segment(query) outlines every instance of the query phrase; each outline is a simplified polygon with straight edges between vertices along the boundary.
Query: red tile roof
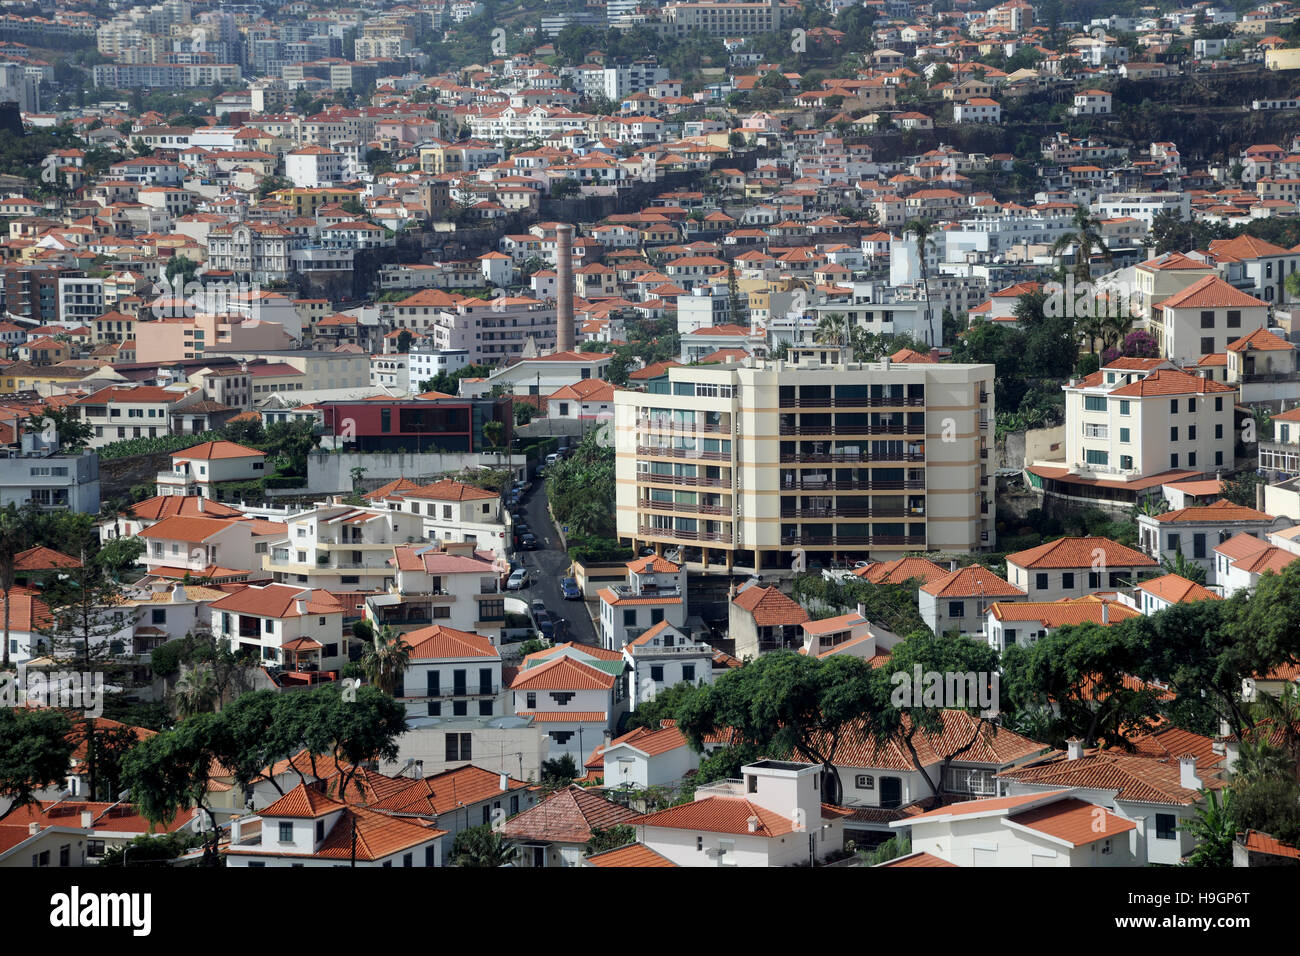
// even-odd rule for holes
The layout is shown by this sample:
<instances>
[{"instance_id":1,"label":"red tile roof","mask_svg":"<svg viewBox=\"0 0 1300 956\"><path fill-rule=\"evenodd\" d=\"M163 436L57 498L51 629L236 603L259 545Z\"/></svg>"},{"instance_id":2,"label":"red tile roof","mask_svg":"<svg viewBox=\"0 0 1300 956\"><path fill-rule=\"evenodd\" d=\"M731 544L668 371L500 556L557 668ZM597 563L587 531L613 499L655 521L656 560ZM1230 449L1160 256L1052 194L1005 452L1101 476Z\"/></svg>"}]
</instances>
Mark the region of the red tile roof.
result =
<instances>
[{"instance_id":1,"label":"red tile roof","mask_svg":"<svg viewBox=\"0 0 1300 956\"><path fill-rule=\"evenodd\" d=\"M629 823L640 816L634 811L607 800L576 785L570 785L506 822L501 832L507 839L582 844L590 842L592 828L607 829L616 825Z\"/></svg>"},{"instance_id":2,"label":"red tile roof","mask_svg":"<svg viewBox=\"0 0 1300 956\"><path fill-rule=\"evenodd\" d=\"M635 843L587 857L586 861L589 865L599 867L673 867L677 865L642 844Z\"/></svg>"},{"instance_id":3,"label":"red tile roof","mask_svg":"<svg viewBox=\"0 0 1300 956\"><path fill-rule=\"evenodd\" d=\"M1093 804L1072 797L1056 801L1048 805L1029 809L1011 816L1014 823L1066 842L1075 847L1083 846L1136 829L1136 822L1118 816Z\"/></svg>"},{"instance_id":4,"label":"red tile roof","mask_svg":"<svg viewBox=\"0 0 1300 956\"><path fill-rule=\"evenodd\" d=\"M785 816L758 805L742 797L722 796L710 796L684 804L640 816L630 821L631 825L756 836L768 838L783 836L795 832L793 822ZM751 833L750 820L756 820L756 829Z\"/></svg>"},{"instance_id":5,"label":"red tile roof","mask_svg":"<svg viewBox=\"0 0 1300 956\"><path fill-rule=\"evenodd\" d=\"M920 590L940 598L974 597L1005 598L1023 597L1027 594L981 565L969 565L933 579L922 586Z\"/></svg>"},{"instance_id":6,"label":"red tile roof","mask_svg":"<svg viewBox=\"0 0 1300 956\"><path fill-rule=\"evenodd\" d=\"M615 676L568 656L562 656L520 672L511 686L511 690L557 690L561 691L594 690L608 690L614 687L617 680Z\"/></svg>"},{"instance_id":7,"label":"red tile roof","mask_svg":"<svg viewBox=\"0 0 1300 956\"><path fill-rule=\"evenodd\" d=\"M172 453L171 457L175 459L192 460L206 460L254 457L265 457L265 453L236 443L222 440L206 442Z\"/></svg>"},{"instance_id":8,"label":"red tile roof","mask_svg":"<svg viewBox=\"0 0 1300 956\"><path fill-rule=\"evenodd\" d=\"M404 633L403 638L410 647L409 655L412 661L470 658L485 658L500 659L499 651L488 639L470 632L465 632L441 625L435 625Z\"/></svg>"},{"instance_id":9,"label":"red tile roof","mask_svg":"<svg viewBox=\"0 0 1300 956\"><path fill-rule=\"evenodd\" d=\"M918 557L904 557L890 561L874 563L865 568L855 569L854 574L874 584L886 583L901 584L913 579L918 579L924 582L928 582L949 574L948 570L924 558Z\"/></svg>"},{"instance_id":10,"label":"red tile roof","mask_svg":"<svg viewBox=\"0 0 1300 956\"><path fill-rule=\"evenodd\" d=\"M1104 537L1065 537L1028 549L1008 555L1007 562L1026 569L1072 568L1091 567L1097 561L1109 568L1148 567L1156 566L1157 562L1148 556Z\"/></svg>"},{"instance_id":11,"label":"red tile roof","mask_svg":"<svg viewBox=\"0 0 1300 956\"><path fill-rule=\"evenodd\" d=\"M732 604L752 614L756 625L761 627L798 625L810 620L810 616L806 610L791 598L783 594L775 587L762 587L754 585L736 595L732 600Z\"/></svg>"}]
</instances>

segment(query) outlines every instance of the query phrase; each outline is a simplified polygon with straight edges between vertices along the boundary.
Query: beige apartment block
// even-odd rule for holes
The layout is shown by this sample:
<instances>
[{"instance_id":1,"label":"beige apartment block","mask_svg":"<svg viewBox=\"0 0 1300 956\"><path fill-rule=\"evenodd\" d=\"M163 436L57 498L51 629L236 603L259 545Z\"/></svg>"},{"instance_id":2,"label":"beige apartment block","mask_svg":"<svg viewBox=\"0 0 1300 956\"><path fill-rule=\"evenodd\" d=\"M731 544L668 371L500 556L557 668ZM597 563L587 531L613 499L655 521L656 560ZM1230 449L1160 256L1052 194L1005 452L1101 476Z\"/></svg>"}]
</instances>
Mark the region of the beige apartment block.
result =
<instances>
[{"instance_id":1,"label":"beige apartment block","mask_svg":"<svg viewBox=\"0 0 1300 956\"><path fill-rule=\"evenodd\" d=\"M618 390L615 395L617 529L621 539L662 552L678 549L680 560L699 570L783 572L802 562L805 567L865 559L889 559L911 551L973 552L994 547L993 475L988 456L994 438L993 366L929 362L794 363L750 358L743 362L699 367L673 367L645 391Z\"/></svg>"}]
</instances>

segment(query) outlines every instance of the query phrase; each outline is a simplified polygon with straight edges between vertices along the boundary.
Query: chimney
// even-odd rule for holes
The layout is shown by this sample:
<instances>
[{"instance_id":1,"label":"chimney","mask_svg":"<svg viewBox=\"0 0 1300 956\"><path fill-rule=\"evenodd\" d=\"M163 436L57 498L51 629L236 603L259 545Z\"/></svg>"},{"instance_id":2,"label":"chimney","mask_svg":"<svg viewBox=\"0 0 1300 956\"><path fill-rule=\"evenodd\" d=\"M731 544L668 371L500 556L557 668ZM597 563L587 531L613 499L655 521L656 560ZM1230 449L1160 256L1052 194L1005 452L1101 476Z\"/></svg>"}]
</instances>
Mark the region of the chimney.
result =
<instances>
[{"instance_id":1,"label":"chimney","mask_svg":"<svg viewBox=\"0 0 1300 956\"><path fill-rule=\"evenodd\" d=\"M38 822L30 822L28 825L28 830L29 836L36 836L40 831L41 827Z\"/></svg>"},{"instance_id":2,"label":"chimney","mask_svg":"<svg viewBox=\"0 0 1300 956\"><path fill-rule=\"evenodd\" d=\"M748 832L752 834L757 832L759 827L759 818L756 816L750 816L747 822L748 828Z\"/></svg>"},{"instance_id":3,"label":"chimney","mask_svg":"<svg viewBox=\"0 0 1300 956\"><path fill-rule=\"evenodd\" d=\"M502 772L499 778L499 789L503 792L508 790L508 777L506 773Z\"/></svg>"},{"instance_id":4,"label":"chimney","mask_svg":"<svg viewBox=\"0 0 1300 956\"><path fill-rule=\"evenodd\" d=\"M296 611L298 615L302 616L306 614L307 602L302 599L297 599L295 602Z\"/></svg>"},{"instance_id":5,"label":"chimney","mask_svg":"<svg viewBox=\"0 0 1300 956\"><path fill-rule=\"evenodd\" d=\"M572 351L574 346L573 278L572 269L572 250L573 228L572 224L558 224L556 230L557 288L557 325L556 352Z\"/></svg>"},{"instance_id":6,"label":"chimney","mask_svg":"<svg viewBox=\"0 0 1300 956\"><path fill-rule=\"evenodd\" d=\"M1084 749L1083 742L1080 738L1074 737L1067 740L1067 756L1069 760L1076 760L1082 757Z\"/></svg>"},{"instance_id":7,"label":"chimney","mask_svg":"<svg viewBox=\"0 0 1300 956\"><path fill-rule=\"evenodd\" d=\"M423 760L416 760L414 767L414 779L422 779L423 775Z\"/></svg>"},{"instance_id":8,"label":"chimney","mask_svg":"<svg viewBox=\"0 0 1300 956\"><path fill-rule=\"evenodd\" d=\"M1196 758L1191 755L1184 755L1179 758L1180 778L1180 786L1185 789L1196 790L1201 788L1202 782L1196 774Z\"/></svg>"},{"instance_id":9,"label":"chimney","mask_svg":"<svg viewBox=\"0 0 1300 956\"><path fill-rule=\"evenodd\" d=\"M940 349L936 347L932 347L929 351L929 357L935 362L940 361L941 353Z\"/></svg>"},{"instance_id":10,"label":"chimney","mask_svg":"<svg viewBox=\"0 0 1300 956\"><path fill-rule=\"evenodd\" d=\"M603 745L602 754L606 754L612 745L612 735L607 729L603 736Z\"/></svg>"},{"instance_id":11,"label":"chimney","mask_svg":"<svg viewBox=\"0 0 1300 956\"><path fill-rule=\"evenodd\" d=\"M93 829L93 815L91 811L87 810L83 810L80 814L80 825L82 829Z\"/></svg>"},{"instance_id":12,"label":"chimney","mask_svg":"<svg viewBox=\"0 0 1300 956\"><path fill-rule=\"evenodd\" d=\"M173 603L184 603L186 599L186 593L183 585L179 584L174 584L171 589L171 599Z\"/></svg>"},{"instance_id":13,"label":"chimney","mask_svg":"<svg viewBox=\"0 0 1300 956\"><path fill-rule=\"evenodd\" d=\"M1108 625L1109 623L1108 602L1103 599L1102 604L1102 609L1101 620L1103 625Z\"/></svg>"},{"instance_id":14,"label":"chimney","mask_svg":"<svg viewBox=\"0 0 1300 956\"><path fill-rule=\"evenodd\" d=\"M956 571L958 568L957 560L953 559L948 562L949 566L949 571L952 572Z\"/></svg>"},{"instance_id":15,"label":"chimney","mask_svg":"<svg viewBox=\"0 0 1300 956\"><path fill-rule=\"evenodd\" d=\"M199 494L196 506L198 513L204 513L205 509L205 501L204 496L200 495Z\"/></svg>"},{"instance_id":16,"label":"chimney","mask_svg":"<svg viewBox=\"0 0 1300 956\"><path fill-rule=\"evenodd\" d=\"M868 619L865 613L866 607L864 603L859 602L856 607L856 611L859 617L860 617L864 620Z\"/></svg>"}]
</instances>

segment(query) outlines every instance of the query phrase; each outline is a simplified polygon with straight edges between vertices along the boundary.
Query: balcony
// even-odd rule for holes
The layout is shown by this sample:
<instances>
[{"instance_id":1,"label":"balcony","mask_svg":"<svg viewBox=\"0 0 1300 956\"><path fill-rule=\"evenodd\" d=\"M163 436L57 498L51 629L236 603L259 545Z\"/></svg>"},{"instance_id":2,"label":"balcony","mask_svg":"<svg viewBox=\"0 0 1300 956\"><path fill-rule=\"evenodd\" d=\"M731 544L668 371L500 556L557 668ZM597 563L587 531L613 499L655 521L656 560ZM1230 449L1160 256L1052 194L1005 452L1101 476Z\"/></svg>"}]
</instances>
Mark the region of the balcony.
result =
<instances>
[{"instance_id":1,"label":"balcony","mask_svg":"<svg viewBox=\"0 0 1300 956\"><path fill-rule=\"evenodd\" d=\"M781 411L788 408L860 408L864 407L877 408L924 407L925 401L924 397L918 398L900 397L896 398L886 397L875 398L871 397L837 398L801 398L792 400L782 399L779 403Z\"/></svg>"},{"instance_id":2,"label":"balcony","mask_svg":"<svg viewBox=\"0 0 1300 956\"><path fill-rule=\"evenodd\" d=\"M780 463L801 464L870 462L925 462L924 451L916 452L879 453L867 452L798 453L782 453L779 457Z\"/></svg>"},{"instance_id":3,"label":"balcony","mask_svg":"<svg viewBox=\"0 0 1300 956\"><path fill-rule=\"evenodd\" d=\"M853 425L831 424L797 425L781 424L778 431L781 436L864 435L872 436L881 435L900 436L913 435L923 438L925 431L923 426L916 427L905 425Z\"/></svg>"},{"instance_id":4,"label":"balcony","mask_svg":"<svg viewBox=\"0 0 1300 956\"><path fill-rule=\"evenodd\" d=\"M849 536L843 535L817 536L813 535L797 535L793 536L782 536L782 546L799 546L815 548L886 547L924 547L926 539L924 535L910 535L906 536L886 535Z\"/></svg>"},{"instance_id":5,"label":"balcony","mask_svg":"<svg viewBox=\"0 0 1300 956\"><path fill-rule=\"evenodd\" d=\"M657 588L643 587L639 591L627 585L610 585L609 588L619 599L680 599L684 594L680 588Z\"/></svg>"},{"instance_id":6,"label":"balcony","mask_svg":"<svg viewBox=\"0 0 1300 956\"><path fill-rule=\"evenodd\" d=\"M848 490L878 491L925 490L925 480L879 481L835 480L812 478L804 478L799 480L787 480L781 485L781 490L807 491Z\"/></svg>"},{"instance_id":7,"label":"balcony","mask_svg":"<svg viewBox=\"0 0 1300 956\"><path fill-rule=\"evenodd\" d=\"M783 519L821 520L840 517L847 518L896 518L923 517L925 513L924 507L903 508L870 508L850 507L808 508L800 509L783 507L780 514Z\"/></svg>"},{"instance_id":8,"label":"balcony","mask_svg":"<svg viewBox=\"0 0 1300 956\"><path fill-rule=\"evenodd\" d=\"M733 516L733 508L724 506L689 503L661 502L650 499L642 499L639 504L639 509L665 512L714 515L729 517Z\"/></svg>"},{"instance_id":9,"label":"balcony","mask_svg":"<svg viewBox=\"0 0 1300 956\"><path fill-rule=\"evenodd\" d=\"M652 445L650 446L638 445L636 450L638 455L652 457L665 457L698 460L731 461L731 452L708 451Z\"/></svg>"},{"instance_id":10,"label":"balcony","mask_svg":"<svg viewBox=\"0 0 1300 956\"><path fill-rule=\"evenodd\" d=\"M664 484L691 487L731 487L730 479L681 476L656 474L649 472L638 472L637 481L643 483Z\"/></svg>"},{"instance_id":11,"label":"balcony","mask_svg":"<svg viewBox=\"0 0 1300 956\"><path fill-rule=\"evenodd\" d=\"M731 543L733 539L732 533L687 531L668 528L654 528L642 525L638 529L639 536L646 538L656 538L677 541L707 541Z\"/></svg>"},{"instance_id":12,"label":"balcony","mask_svg":"<svg viewBox=\"0 0 1300 956\"><path fill-rule=\"evenodd\" d=\"M641 430L676 433L723 433L723 428L721 424L716 424L689 422L684 422L666 418L642 418L635 419L636 427ZM726 432L730 434L730 428Z\"/></svg>"},{"instance_id":13,"label":"balcony","mask_svg":"<svg viewBox=\"0 0 1300 956\"><path fill-rule=\"evenodd\" d=\"M432 689L426 688L427 693L422 695L401 693L397 695L397 700L418 702L438 701L459 698L469 698L495 696L499 694L501 689L499 685L477 685L472 691L467 685L446 689L436 688Z\"/></svg>"}]
</instances>

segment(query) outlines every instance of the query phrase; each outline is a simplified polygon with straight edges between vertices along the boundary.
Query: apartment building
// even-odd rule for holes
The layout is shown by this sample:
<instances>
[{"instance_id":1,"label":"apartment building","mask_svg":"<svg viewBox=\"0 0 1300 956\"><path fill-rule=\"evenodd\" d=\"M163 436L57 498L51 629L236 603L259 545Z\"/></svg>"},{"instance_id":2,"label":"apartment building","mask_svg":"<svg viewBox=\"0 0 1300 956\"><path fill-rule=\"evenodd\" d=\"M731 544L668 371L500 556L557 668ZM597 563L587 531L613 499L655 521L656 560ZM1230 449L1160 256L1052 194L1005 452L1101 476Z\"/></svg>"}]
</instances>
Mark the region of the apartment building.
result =
<instances>
[{"instance_id":1,"label":"apartment building","mask_svg":"<svg viewBox=\"0 0 1300 956\"><path fill-rule=\"evenodd\" d=\"M1151 328L1160 346L1162 355L1181 365L1193 365L1205 355L1226 352L1228 344L1268 325L1269 303L1238 289L1213 274L1200 280L1154 306L1159 320Z\"/></svg>"},{"instance_id":2,"label":"apartment building","mask_svg":"<svg viewBox=\"0 0 1300 956\"><path fill-rule=\"evenodd\" d=\"M278 582L337 590L385 590L393 584L395 572L390 563L394 545L423 541L422 521L418 516L387 510L326 503L286 517L287 534L271 543L270 553L263 558L262 567Z\"/></svg>"},{"instance_id":3,"label":"apartment building","mask_svg":"<svg viewBox=\"0 0 1300 956\"><path fill-rule=\"evenodd\" d=\"M187 385L176 387L139 386L133 387L110 386L78 400L70 407L81 420L94 430L88 442L90 448L96 449L116 441L132 438L165 436L169 433L170 415L203 400L202 390Z\"/></svg>"},{"instance_id":4,"label":"apartment building","mask_svg":"<svg viewBox=\"0 0 1300 956\"><path fill-rule=\"evenodd\" d=\"M627 563L627 583L600 589L600 629L603 647L617 652L664 621L676 629L684 627L687 614L687 596L684 573L679 565L657 556L647 556Z\"/></svg>"},{"instance_id":5,"label":"apartment building","mask_svg":"<svg viewBox=\"0 0 1300 956\"><path fill-rule=\"evenodd\" d=\"M486 637L439 624L405 633L404 639L411 649L397 696L407 706L409 714L423 716L499 716L502 697L502 664L499 651Z\"/></svg>"},{"instance_id":6,"label":"apartment building","mask_svg":"<svg viewBox=\"0 0 1300 956\"><path fill-rule=\"evenodd\" d=\"M472 485L446 478L421 487L400 479L367 495L369 499L397 514L410 517L421 516L423 538L446 546L446 542L465 543L486 551L504 555L508 549L500 494Z\"/></svg>"},{"instance_id":7,"label":"apartment building","mask_svg":"<svg viewBox=\"0 0 1300 956\"><path fill-rule=\"evenodd\" d=\"M976 551L994 546L991 475L987 462L994 418L992 366L931 363L797 363L753 359L716 366L672 367L644 391L615 392L617 523L619 536L639 546L681 550L682 561L703 569L782 570L817 559L884 558L915 550Z\"/></svg>"},{"instance_id":8,"label":"apartment building","mask_svg":"<svg viewBox=\"0 0 1300 956\"><path fill-rule=\"evenodd\" d=\"M1066 436L1065 465L1071 475L1133 484L1166 472L1183 470L1194 474L1232 466L1234 458L1234 408L1236 388L1189 373L1160 360L1118 358L1099 371L1066 386Z\"/></svg>"},{"instance_id":9,"label":"apartment building","mask_svg":"<svg viewBox=\"0 0 1300 956\"><path fill-rule=\"evenodd\" d=\"M396 545L390 562L395 570L395 580L386 593L371 595L366 599L366 617L378 628L389 626L396 630L437 625L477 634L495 644L499 641L505 613L500 576L486 552L477 552L472 545L447 543L440 547L432 544Z\"/></svg>"},{"instance_id":10,"label":"apartment building","mask_svg":"<svg viewBox=\"0 0 1300 956\"><path fill-rule=\"evenodd\" d=\"M670 35L686 36L698 30L715 37L738 37L759 35L779 30L782 22L782 9L779 0L763 2L716 2L694 0L694 2L669 2L662 9L662 31Z\"/></svg>"}]
</instances>

